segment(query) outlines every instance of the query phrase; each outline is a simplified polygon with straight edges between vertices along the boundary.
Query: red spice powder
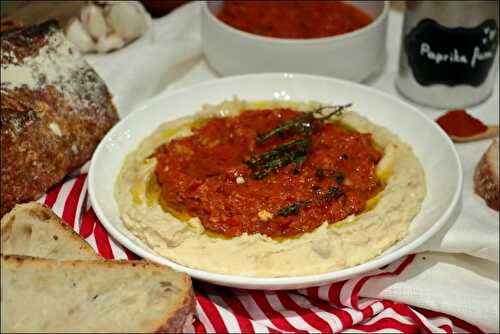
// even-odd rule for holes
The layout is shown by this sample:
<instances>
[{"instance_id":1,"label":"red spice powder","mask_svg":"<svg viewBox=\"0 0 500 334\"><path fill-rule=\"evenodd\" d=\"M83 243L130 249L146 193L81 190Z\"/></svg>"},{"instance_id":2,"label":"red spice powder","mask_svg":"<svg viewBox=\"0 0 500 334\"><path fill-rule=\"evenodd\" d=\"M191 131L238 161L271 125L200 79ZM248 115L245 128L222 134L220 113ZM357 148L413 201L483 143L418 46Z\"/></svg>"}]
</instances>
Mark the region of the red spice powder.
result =
<instances>
[{"instance_id":1,"label":"red spice powder","mask_svg":"<svg viewBox=\"0 0 500 334\"><path fill-rule=\"evenodd\" d=\"M469 136L481 133L487 130L487 126L482 123L481 121L469 115L465 110L461 109L451 110L442 116L435 121L450 135L461 137Z\"/></svg>"}]
</instances>

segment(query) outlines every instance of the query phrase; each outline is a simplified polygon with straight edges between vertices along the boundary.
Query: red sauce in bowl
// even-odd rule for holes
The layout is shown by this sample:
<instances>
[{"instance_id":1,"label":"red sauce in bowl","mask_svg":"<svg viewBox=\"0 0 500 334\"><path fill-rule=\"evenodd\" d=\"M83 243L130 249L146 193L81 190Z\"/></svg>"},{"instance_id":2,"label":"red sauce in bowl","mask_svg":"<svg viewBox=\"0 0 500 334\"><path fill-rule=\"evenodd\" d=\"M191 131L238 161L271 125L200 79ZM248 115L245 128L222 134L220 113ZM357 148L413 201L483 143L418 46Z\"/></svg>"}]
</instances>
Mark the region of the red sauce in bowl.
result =
<instances>
[{"instance_id":1,"label":"red sauce in bowl","mask_svg":"<svg viewBox=\"0 0 500 334\"><path fill-rule=\"evenodd\" d=\"M155 172L157 181L161 189L161 203L168 208L199 217L205 229L229 237L238 236L244 233L259 233L274 237L287 237L313 230L326 221L333 223L365 210L367 200L381 190L381 183L374 172L381 155L373 146L371 134L362 134L331 123L325 123L312 135L307 157L298 170L296 164L288 164L270 173L265 177L257 179L246 161L251 158L274 149L279 145L298 139L301 135L277 136L258 146L256 142L257 135L275 128L286 121L303 114L289 109L271 109L269 110L246 111L238 116L212 119L202 126L192 129L192 135L170 141L157 149L155 154L157 161Z\"/></svg>"},{"instance_id":2,"label":"red sauce in bowl","mask_svg":"<svg viewBox=\"0 0 500 334\"><path fill-rule=\"evenodd\" d=\"M340 1L225 1L217 16L220 20L237 29L253 34L270 37L297 39L305 39L329 37L347 33L363 27L371 23L373 19L367 14L356 7Z\"/></svg>"}]
</instances>

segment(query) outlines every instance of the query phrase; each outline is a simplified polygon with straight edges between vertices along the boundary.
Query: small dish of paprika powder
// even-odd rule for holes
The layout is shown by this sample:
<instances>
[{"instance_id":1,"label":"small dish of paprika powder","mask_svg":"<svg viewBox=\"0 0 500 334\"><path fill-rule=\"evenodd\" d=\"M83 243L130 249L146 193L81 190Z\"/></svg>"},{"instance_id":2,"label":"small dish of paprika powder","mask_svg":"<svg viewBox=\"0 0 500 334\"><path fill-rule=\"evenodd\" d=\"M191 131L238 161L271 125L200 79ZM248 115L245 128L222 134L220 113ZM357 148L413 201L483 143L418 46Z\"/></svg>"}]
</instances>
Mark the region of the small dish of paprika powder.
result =
<instances>
[{"instance_id":1,"label":"small dish of paprika powder","mask_svg":"<svg viewBox=\"0 0 500 334\"><path fill-rule=\"evenodd\" d=\"M386 30L389 5L388 1L295 1L207 1L202 6L202 34L204 53L210 65L220 74L226 76L251 73L270 72L303 73L330 76L360 82L381 69L385 59Z\"/></svg>"},{"instance_id":2,"label":"small dish of paprika powder","mask_svg":"<svg viewBox=\"0 0 500 334\"><path fill-rule=\"evenodd\" d=\"M499 135L499 129L498 125L486 125L478 119L470 115L464 109L457 109L455 110L451 110L436 120L436 121L450 137L454 142L467 142L495 137Z\"/></svg>"}]
</instances>

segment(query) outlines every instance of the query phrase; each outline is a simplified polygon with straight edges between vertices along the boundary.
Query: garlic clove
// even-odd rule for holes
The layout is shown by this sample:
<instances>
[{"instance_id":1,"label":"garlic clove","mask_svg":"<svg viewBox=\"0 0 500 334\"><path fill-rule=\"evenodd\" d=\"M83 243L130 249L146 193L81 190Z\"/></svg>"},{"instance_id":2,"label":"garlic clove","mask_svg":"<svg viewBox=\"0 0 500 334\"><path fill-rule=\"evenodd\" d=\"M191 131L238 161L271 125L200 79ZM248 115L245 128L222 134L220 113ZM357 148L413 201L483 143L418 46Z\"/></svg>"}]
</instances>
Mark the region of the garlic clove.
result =
<instances>
[{"instance_id":1,"label":"garlic clove","mask_svg":"<svg viewBox=\"0 0 500 334\"><path fill-rule=\"evenodd\" d=\"M105 14L106 12L106 19L110 27L127 42L135 39L142 35L147 29L147 15L141 4L136 2L115 2L117 3L110 2L106 7Z\"/></svg>"},{"instance_id":2,"label":"garlic clove","mask_svg":"<svg viewBox=\"0 0 500 334\"><path fill-rule=\"evenodd\" d=\"M96 50L96 46L92 38L87 32L80 21L76 18L72 18L69 22L66 28L65 34L68 40L74 44L79 51L83 53L92 52Z\"/></svg>"},{"instance_id":3,"label":"garlic clove","mask_svg":"<svg viewBox=\"0 0 500 334\"><path fill-rule=\"evenodd\" d=\"M97 51L100 53L105 53L114 50L122 48L125 44L125 41L119 36L114 33L109 35L100 37L97 42Z\"/></svg>"},{"instance_id":4,"label":"garlic clove","mask_svg":"<svg viewBox=\"0 0 500 334\"><path fill-rule=\"evenodd\" d=\"M100 7L93 5L89 5L82 8L80 15L81 21L83 25L87 31L93 38L98 39L102 36L106 36L108 29L104 16L103 11Z\"/></svg>"}]
</instances>

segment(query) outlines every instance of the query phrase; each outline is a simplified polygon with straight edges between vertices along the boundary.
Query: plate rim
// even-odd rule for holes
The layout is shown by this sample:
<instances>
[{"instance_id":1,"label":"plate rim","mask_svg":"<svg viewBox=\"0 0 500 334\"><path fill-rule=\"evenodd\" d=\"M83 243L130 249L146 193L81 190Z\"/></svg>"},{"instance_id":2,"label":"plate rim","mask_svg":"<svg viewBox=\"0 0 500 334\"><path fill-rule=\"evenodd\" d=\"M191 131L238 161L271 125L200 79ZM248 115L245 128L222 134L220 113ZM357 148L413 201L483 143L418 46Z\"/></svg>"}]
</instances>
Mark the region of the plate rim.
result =
<instances>
[{"instance_id":1,"label":"plate rim","mask_svg":"<svg viewBox=\"0 0 500 334\"><path fill-rule=\"evenodd\" d=\"M431 238L451 219L458 208L463 188L463 169L458 154L451 140L441 128L422 111L399 97L366 85L341 79L317 75L283 72L275 73L262 73L233 76L208 80L192 85L173 90L167 90L148 100L124 117L109 130L100 142L92 157L88 174L88 189L91 205L96 215L108 233L122 245L143 258L169 267L175 270L183 272L196 279L230 287L247 287L272 290L290 288L290 286L316 286L342 280L377 269L393 262L409 254ZM294 80L307 79L328 81L338 84L352 86L356 90L361 89L404 105L416 113L427 122L431 123L447 143L452 152L458 171L458 177L455 190L450 205L434 224L414 241L378 258L373 259L355 266L335 271L309 275L276 277L256 277L216 273L188 267L156 254L146 245L150 252L137 245L115 228L113 224L107 219L97 201L94 185L97 158L106 145L108 138L112 136L120 124L125 122L128 118L149 108L160 100L167 99L171 96L202 88L223 82L238 81L247 78L264 78L268 77L281 78L287 80Z\"/></svg>"}]
</instances>

